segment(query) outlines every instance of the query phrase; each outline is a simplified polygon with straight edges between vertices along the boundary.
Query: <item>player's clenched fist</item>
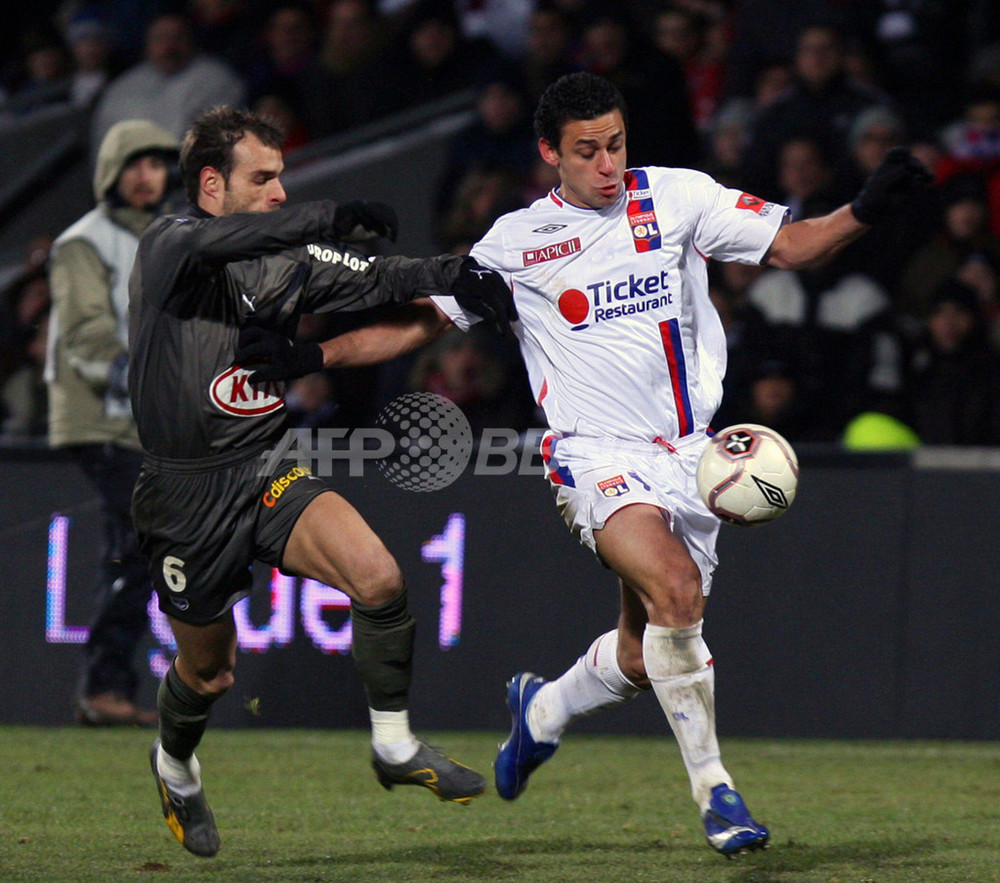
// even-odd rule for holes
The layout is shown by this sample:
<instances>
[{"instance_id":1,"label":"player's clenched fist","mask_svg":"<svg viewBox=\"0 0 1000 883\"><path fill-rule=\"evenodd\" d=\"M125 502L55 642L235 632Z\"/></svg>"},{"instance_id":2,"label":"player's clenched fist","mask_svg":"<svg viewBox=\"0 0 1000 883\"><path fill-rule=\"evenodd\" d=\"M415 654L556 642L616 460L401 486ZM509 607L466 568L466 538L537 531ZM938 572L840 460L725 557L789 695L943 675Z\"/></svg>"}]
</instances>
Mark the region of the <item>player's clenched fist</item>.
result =
<instances>
[{"instance_id":1,"label":"player's clenched fist","mask_svg":"<svg viewBox=\"0 0 1000 883\"><path fill-rule=\"evenodd\" d=\"M479 264L474 258L466 257L463 261L457 277L449 293L463 309L479 316L494 327L502 335L509 330L510 323L518 318L511 288L498 273Z\"/></svg>"},{"instance_id":2,"label":"player's clenched fist","mask_svg":"<svg viewBox=\"0 0 1000 883\"><path fill-rule=\"evenodd\" d=\"M851 204L852 211L857 220L868 225L877 224L898 210L909 195L931 183L933 176L924 164L903 147L895 147L888 151L881 164L876 168Z\"/></svg>"},{"instance_id":3,"label":"player's clenched fist","mask_svg":"<svg viewBox=\"0 0 1000 883\"><path fill-rule=\"evenodd\" d=\"M397 239L399 224L396 212L389 204L359 200L352 200L336 206L333 219L334 233L338 241L359 242L378 237L385 237L392 241Z\"/></svg>"},{"instance_id":4,"label":"player's clenched fist","mask_svg":"<svg viewBox=\"0 0 1000 883\"><path fill-rule=\"evenodd\" d=\"M280 332L251 323L241 328L234 362L242 367L255 367L249 378L251 383L279 380L292 380L323 369L323 352L319 344L308 342L295 342Z\"/></svg>"}]
</instances>

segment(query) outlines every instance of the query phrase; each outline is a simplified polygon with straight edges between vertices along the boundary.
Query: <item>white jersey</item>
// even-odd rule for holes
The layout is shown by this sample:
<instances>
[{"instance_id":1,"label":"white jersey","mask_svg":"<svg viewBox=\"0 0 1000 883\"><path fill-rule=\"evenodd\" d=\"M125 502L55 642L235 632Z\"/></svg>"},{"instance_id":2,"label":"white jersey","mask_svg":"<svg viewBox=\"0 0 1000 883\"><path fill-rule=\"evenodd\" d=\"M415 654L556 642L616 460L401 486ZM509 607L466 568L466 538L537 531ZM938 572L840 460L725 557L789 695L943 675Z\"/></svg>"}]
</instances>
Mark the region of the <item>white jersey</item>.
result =
<instances>
[{"instance_id":1,"label":"white jersey","mask_svg":"<svg viewBox=\"0 0 1000 883\"><path fill-rule=\"evenodd\" d=\"M561 436L578 435L666 443L706 429L721 400L726 360L726 343L721 321L708 295L707 259L760 263L787 215L786 208L722 186L701 172L651 167L629 170L625 175L626 190L615 204L602 210L580 208L563 201L555 190L527 208L502 216L470 253L483 264L500 272L511 284L520 320L514 324L536 401L543 407L549 427ZM450 297L434 298L463 329L477 318L461 311Z\"/></svg>"}]
</instances>

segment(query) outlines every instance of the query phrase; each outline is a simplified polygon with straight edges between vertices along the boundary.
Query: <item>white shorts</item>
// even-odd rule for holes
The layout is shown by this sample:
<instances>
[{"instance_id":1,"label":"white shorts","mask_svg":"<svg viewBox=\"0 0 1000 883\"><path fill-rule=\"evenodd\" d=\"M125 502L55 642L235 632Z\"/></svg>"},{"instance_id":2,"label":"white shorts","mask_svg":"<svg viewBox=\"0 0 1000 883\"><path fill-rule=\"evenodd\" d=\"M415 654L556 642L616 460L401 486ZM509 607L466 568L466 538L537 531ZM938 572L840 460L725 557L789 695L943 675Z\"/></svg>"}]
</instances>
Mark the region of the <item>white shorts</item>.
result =
<instances>
[{"instance_id":1,"label":"white shorts","mask_svg":"<svg viewBox=\"0 0 1000 883\"><path fill-rule=\"evenodd\" d=\"M717 562L716 542L721 521L705 507L696 489L696 471L699 457L709 437L703 435L691 436L676 444L672 450L658 444L575 436L561 437L554 433L546 433L541 444L542 459L560 511L569 528L581 543L596 553L594 531L602 529L609 518L618 510L636 503L650 504L661 509L671 531L684 543L701 573L703 594L708 596Z\"/></svg>"}]
</instances>

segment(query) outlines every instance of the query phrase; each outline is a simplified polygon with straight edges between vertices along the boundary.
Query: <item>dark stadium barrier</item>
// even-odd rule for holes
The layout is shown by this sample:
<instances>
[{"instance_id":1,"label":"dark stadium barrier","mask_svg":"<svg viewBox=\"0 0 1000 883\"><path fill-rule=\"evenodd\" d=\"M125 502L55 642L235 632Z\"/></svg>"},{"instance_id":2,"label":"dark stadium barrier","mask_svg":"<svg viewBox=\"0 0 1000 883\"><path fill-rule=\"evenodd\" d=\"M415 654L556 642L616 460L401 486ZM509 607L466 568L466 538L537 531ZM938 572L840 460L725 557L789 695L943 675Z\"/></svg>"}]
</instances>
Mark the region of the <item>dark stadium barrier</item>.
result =
<instances>
[{"instance_id":1,"label":"dark stadium barrier","mask_svg":"<svg viewBox=\"0 0 1000 883\"><path fill-rule=\"evenodd\" d=\"M845 455L800 450L804 470L798 499L790 512L774 525L750 529L722 526L717 576L704 631L716 659L719 729L723 735L767 736L996 738L1000 733L1000 595L995 588L1000 559L997 537L1000 472L974 460L954 469L954 458ZM551 677L563 671L597 634L614 625L618 600L614 579L564 529L534 460L510 461L487 475L468 473L444 491L403 492L368 462L363 477L338 468L328 481L355 504L399 558L419 625L412 718L418 729L507 729L503 682L523 668ZM72 462L43 451L0 452L0 520L5 578L0 636L0 723L66 724L85 631L100 533L97 500ZM212 723L224 726L365 727L365 699L351 661L343 595L325 587L260 570L254 599L240 611L241 644L236 687L215 709ZM651 694L578 723L578 732L667 733L667 725ZM168 633L159 614L142 662L153 673L169 658ZM156 681L148 676L141 701L151 704Z\"/></svg>"}]
</instances>

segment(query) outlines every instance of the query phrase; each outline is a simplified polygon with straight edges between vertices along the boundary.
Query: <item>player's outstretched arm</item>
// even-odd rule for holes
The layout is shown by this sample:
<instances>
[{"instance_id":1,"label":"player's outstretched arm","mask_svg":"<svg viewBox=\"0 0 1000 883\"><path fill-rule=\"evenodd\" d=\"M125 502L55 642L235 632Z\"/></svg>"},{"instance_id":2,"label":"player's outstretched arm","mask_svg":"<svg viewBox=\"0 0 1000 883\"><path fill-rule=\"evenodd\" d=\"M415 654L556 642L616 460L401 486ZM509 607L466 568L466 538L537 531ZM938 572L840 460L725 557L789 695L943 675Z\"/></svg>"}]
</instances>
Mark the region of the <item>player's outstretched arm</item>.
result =
<instances>
[{"instance_id":1,"label":"player's outstretched arm","mask_svg":"<svg viewBox=\"0 0 1000 883\"><path fill-rule=\"evenodd\" d=\"M294 341L281 332L251 323L241 329L235 360L240 366L256 368L250 376L251 383L278 380L289 381L329 367L357 367L377 364L405 354L430 342L452 325L451 320L427 297L401 306L377 322L320 343Z\"/></svg>"},{"instance_id":2,"label":"player's outstretched arm","mask_svg":"<svg viewBox=\"0 0 1000 883\"><path fill-rule=\"evenodd\" d=\"M778 231L764 260L766 265L780 269L796 270L821 263L861 236L869 228L856 219L849 206L845 205L831 213L820 217L806 219L784 225Z\"/></svg>"},{"instance_id":3,"label":"player's outstretched arm","mask_svg":"<svg viewBox=\"0 0 1000 883\"><path fill-rule=\"evenodd\" d=\"M781 269L797 269L821 263L861 236L871 226L888 220L902 209L914 194L931 183L933 177L924 165L904 148L893 148L870 176L853 201L827 215L791 223L780 228L765 258L765 264Z\"/></svg>"},{"instance_id":4,"label":"player's outstretched arm","mask_svg":"<svg viewBox=\"0 0 1000 883\"><path fill-rule=\"evenodd\" d=\"M401 306L374 323L353 330L321 343L324 367L359 367L381 363L403 355L429 343L453 325L451 319L429 298L421 298Z\"/></svg>"}]
</instances>

